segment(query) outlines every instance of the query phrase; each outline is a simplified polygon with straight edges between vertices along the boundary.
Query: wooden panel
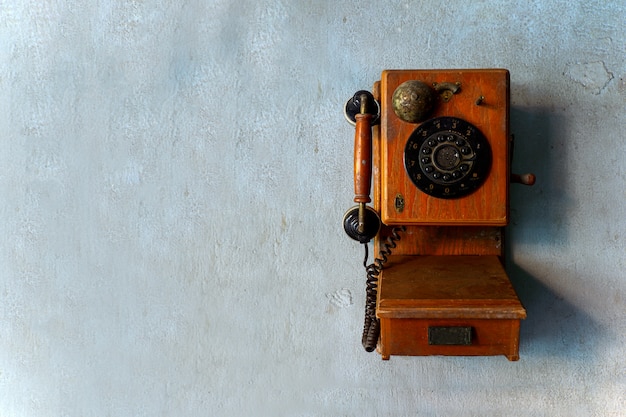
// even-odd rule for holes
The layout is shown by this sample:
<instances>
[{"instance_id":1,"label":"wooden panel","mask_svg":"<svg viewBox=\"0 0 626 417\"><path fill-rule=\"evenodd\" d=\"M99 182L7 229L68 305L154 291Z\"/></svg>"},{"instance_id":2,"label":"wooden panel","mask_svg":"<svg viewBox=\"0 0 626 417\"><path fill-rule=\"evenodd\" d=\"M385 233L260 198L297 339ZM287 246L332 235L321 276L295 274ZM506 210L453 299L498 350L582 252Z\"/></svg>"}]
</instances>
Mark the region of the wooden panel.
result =
<instances>
[{"instance_id":1,"label":"wooden panel","mask_svg":"<svg viewBox=\"0 0 626 417\"><path fill-rule=\"evenodd\" d=\"M380 163L378 184L380 188L374 195L378 195L382 220L387 225L408 224L421 224L450 225L454 224L504 226L508 221L509 145L508 116L509 86L509 73L505 70L395 70L383 72L380 84L375 86L375 94L381 98L381 123L374 133L380 155L375 156ZM404 150L408 137L419 125L402 121L395 114L391 106L391 97L397 86L403 82L412 79L421 80L428 84L448 82L461 84L460 90L447 103L440 99L432 117L448 116L461 118L477 127L487 139L491 147L493 158L492 168L482 187L470 195L456 199L443 199L431 197L417 189L406 174L403 160ZM405 209L397 212L394 202L398 194L404 196ZM476 105L477 97L485 97L484 103Z\"/></svg>"},{"instance_id":2,"label":"wooden panel","mask_svg":"<svg viewBox=\"0 0 626 417\"><path fill-rule=\"evenodd\" d=\"M381 274L379 284L377 315L382 318L437 318L518 319L525 318L526 314L497 256L391 256Z\"/></svg>"},{"instance_id":3,"label":"wooden panel","mask_svg":"<svg viewBox=\"0 0 626 417\"><path fill-rule=\"evenodd\" d=\"M441 226L407 226L405 231L399 234L400 238L396 243L396 248L392 249L394 255L490 255L503 256L503 232L501 227ZM376 241L375 249L378 254L381 244L391 235L392 227L383 227Z\"/></svg>"}]
</instances>

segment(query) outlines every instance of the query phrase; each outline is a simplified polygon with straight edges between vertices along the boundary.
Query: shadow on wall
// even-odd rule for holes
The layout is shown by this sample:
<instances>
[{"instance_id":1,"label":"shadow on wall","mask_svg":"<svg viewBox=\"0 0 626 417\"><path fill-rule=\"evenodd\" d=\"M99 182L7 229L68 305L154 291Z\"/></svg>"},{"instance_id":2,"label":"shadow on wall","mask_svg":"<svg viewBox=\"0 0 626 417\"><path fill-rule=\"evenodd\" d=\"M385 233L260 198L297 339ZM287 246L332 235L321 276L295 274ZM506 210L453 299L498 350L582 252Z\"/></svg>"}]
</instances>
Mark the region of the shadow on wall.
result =
<instances>
[{"instance_id":1,"label":"shadow on wall","mask_svg":"<svg viewBox=\"0 0 626 417\"><path fill-rule=\"evenodd\" d=\"M563 122L561 117L552 113L548 109L539 107L531 108L515 108L511 108L511 131L515 138L512 154L512 172L519 173L533 172L537 178L536 184L531 187L515 184L511 186L510 204L511 210L511 229L514 233L516 242L532 244L544 244L553 246L565 244L568 240L567 227L567 212L575 202L566 195L573 177L569 173L566 163L568 157Z\"/></svg>"},{"instance_id":2,"label":"shadow on wall","mask_svg":"<svg viewBox=\"0 0 626 417\"><path fill-rule=\"evenodd\" d=\"M527 355L534 358L545 357L559 357L563 359L588 361L592 357L597 356L597 347L606 343L606 337L610 337L604 328L583 310L572 304L552 290L537 278L515 265L508 265L508 271L519 297L527 311L527 318L521 322L520 339L520 356Z\"/></svg>"},{"instance_id":3,"label":"shadow on wall","mask_svg":"<svg viewBox=\"0 0 626 417\"><path fill-rule=\"evenodd\" d=\"M565 142L567 127L560 116L556 115L546 108L511 108L511 131L515 136L512 171L516 173L533 172L537 178L536 184L532 187L513 184L511 188L511 223L507 231L509 243L506 248L507 269L519 297L527 311L528 317L521 323L520 344L521 354L537 357L546 355L570 358L584 358L594 354L593 347L606 335L601 326L584 311L572 304L556 293L546 284L547 276L543 281L510 262L512 246L520 245L554 248L568 244L568 212L576 202L567 196L573 176L568 166L568 148ZM550 269L552 274L559 274L558 262L554 262Z\"/></svg>"}]
</instances>

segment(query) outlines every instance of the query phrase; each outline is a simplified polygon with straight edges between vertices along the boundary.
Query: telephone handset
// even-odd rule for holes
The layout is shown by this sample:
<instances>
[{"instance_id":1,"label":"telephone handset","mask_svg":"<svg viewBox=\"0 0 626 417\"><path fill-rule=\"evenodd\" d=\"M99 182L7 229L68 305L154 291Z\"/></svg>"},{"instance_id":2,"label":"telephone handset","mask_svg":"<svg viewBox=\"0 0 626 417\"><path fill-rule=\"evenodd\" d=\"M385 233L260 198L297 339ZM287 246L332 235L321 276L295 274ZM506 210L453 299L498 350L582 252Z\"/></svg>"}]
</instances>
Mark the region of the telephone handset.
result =
<instances>
[{"instance_id":1,"label":"telephone handset","mask_svg":"<svg viewBox=\"0 0 626 417\"><path fill-rule=\"evenodd\" d=\"M347 120L355 126L354 159L354 190L355 194L354 202L359 204L345 212L343 220L344 229L350 237L362 243L367 243L378 233L381 223L378 213L366 204L371 202L370 194L372 167L372 134L371 130L374 123L377 123L380 115L380 109L371 92L360 90L345 104L344 113Z\"/></svg>"},{"instance_id":2,"label":"telephone handset","mask_svg":"<svg viewBox=\"0 0 626 417\"><path fill-rule=\"evenodd\" d=\"M344 214L343 221L344 229L348 236L364 245L366 252L364 263L367 273L365 312L365 318L362 339L362 343L366 351L372 352L376 347L380 331L380 323L376 316L377 280L383 262L378 258L373 265L367 265L367 243L378 234L381 226L381 221L377 212L365 203L371 203L370 193L372 169L372 126L379 121L380 113L380 107L370 92L362 90L356 92L352 98L345 104L344 113L347 120L355 126L354 155L354 201L358 205L351 208Z\"/></svg>"},{"instance_id":3,"label":"telephone handset","mask_svg":"<svg viewBox=\"0 0 626 417\"><path fill-rule=\"evenodd\" d=\"M345 118L355 126L354 169L355 205L344 214L343 225L348 236L364 245L367 276L365 319L362 343L367 351L373 351L379 342L380 322L376 312L379 278L392 250L398 248L399 255L462 255L499 253L501 246L497 241L494 248L478 248L476 242L508 223L508 186L510 181L531 185L535 182L532 174L520 176L510 173L510 136L508 128L509 104L509 74L507 70L387 70L382 72L381 80L375 83L373 93L361 90L348 100L344 109ZM367 265L368 245L371 239L379 252L372 265ZM424 249L429 243L417 242L418 236L426 236L438 241L439 246L431 251ZM374 173L374 202L369 196ZM407 231L407 243L400 242L402 231ZM372 162L373 151L377 165L373 171ZM461 230L472 225L471 233Z\"/></svg>"},{"instance_id":4,"label":"telephone handset","mask_svg":"<svg viewBox=\"0 0 626 417\"><path fill-rule=\"evenodd\" d=\"M354 202L359 204L351 208L344 214L343 221L344 229L348 236L364 244L365 250L364 265L367 273L366 290L365 317L362 339L362 343L366 351L372 352L376 347L380 332L380 323L376 315L377 287L378 276L391 250L395 246L394 242L400 238L398 234L399 229L394 229L391 236L381 250L378 258L372 264L367 265L368 252L367 245L379 232L381 225L381 221L377 212L365 203L371 202L370 193L372 169L372 126L379 121L380 107L370 92L362 90L356 93L345 105L344 114L347 120L355 126L354 157L354 187L355 193Z\"/></svg>"}]
</instances>

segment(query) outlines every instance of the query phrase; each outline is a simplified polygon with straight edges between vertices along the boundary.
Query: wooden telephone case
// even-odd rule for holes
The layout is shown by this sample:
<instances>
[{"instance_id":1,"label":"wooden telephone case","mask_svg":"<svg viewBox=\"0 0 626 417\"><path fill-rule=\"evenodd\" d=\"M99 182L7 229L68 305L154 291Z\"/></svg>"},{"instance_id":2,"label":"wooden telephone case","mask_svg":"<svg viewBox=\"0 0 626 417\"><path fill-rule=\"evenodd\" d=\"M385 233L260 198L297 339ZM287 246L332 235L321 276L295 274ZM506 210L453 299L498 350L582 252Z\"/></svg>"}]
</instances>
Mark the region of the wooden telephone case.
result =
<instances>
[{"instance_id":1,"label":"wooden telephone case","mask_svg":"<svg viewBox=\"0 0 626 417\"><path fill-rule=\"evenodd\" d=\"M509 71L502 69L467 70L385 70L371 92L379 107L379 123L372 125L372 158L373 210L380 214L381 227L374 239L374 251L383 255L377 283L376 314L380 328L377 349L384 360L393 355L504 355L510 360L518 360L520 320L527 317L503 267L503 228L508 224L510 169L509 97ZM403 91L404 86L416 80L432 92L427 116L421 121L408 120L401 111L408 101L424 99L414 90Z\"/></svg>"}]
</instances>

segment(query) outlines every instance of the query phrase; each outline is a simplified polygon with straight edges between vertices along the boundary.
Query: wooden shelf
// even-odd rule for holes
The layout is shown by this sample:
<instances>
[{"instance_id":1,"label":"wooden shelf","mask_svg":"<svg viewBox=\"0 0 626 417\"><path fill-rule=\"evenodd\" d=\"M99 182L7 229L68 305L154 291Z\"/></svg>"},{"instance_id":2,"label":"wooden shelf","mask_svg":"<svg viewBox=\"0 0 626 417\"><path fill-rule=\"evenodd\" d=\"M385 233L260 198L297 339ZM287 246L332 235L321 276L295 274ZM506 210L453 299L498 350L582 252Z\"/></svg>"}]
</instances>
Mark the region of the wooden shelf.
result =
<instances>
[{"instance_id":1,"label":"wooden shelf","mask_svg":"<svg viewBox=\"0 0 626 417\"><path fill-rule=\"evenodd\" d=\"M519 300L501 263L498 256L391 256L380 276L377 310L377 314L381 321L381 338L379 350L385 360L391 355L496 355L503 354L511 360L518 360L519 330L520 320L526 318L526 312ZM469 344L435 344L428 337L429 327L466 328L471 328L471 339Z\"/></svg>"}]
</instances>

